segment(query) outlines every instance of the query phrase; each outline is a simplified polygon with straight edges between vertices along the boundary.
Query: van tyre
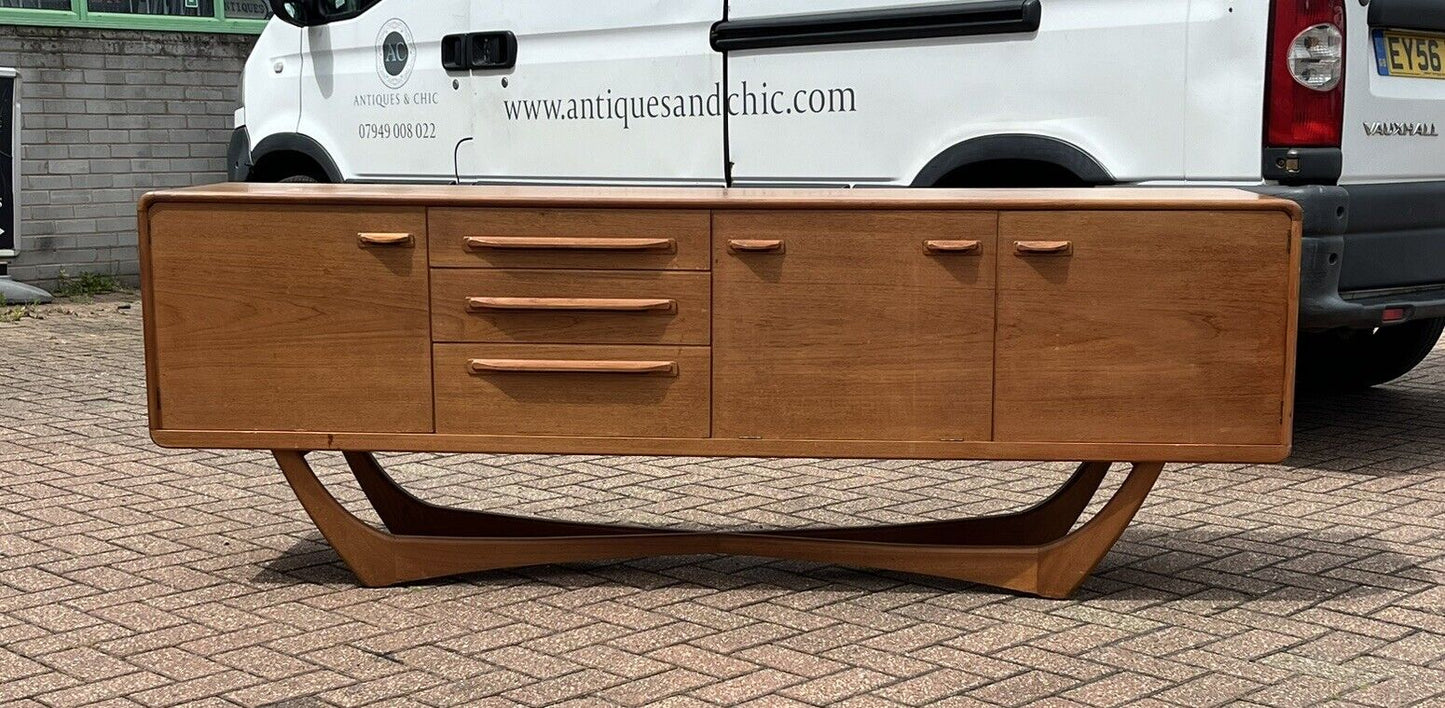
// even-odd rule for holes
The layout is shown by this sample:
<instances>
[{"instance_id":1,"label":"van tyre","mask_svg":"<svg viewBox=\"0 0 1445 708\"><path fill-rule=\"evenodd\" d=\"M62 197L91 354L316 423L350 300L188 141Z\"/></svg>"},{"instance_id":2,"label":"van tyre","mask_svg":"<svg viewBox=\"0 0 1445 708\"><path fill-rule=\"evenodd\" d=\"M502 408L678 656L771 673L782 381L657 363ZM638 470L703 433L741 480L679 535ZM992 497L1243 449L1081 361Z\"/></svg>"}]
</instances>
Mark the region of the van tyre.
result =
<instances>
[{"instance_id":1,"label":"van tyre","mask_svg":"<svg viewBox=\"0 0 1445 708\"><path fill-rule=\"evenodd\" d=\"M1445 328L1445 317L1415 321L1374 330L1346 330L1302 335L1298 355L1298 384L1301 391L1318 393L1356 391L1392 381L1415 369L1435 348Z\"/></svg>"},{"instance_id":2,"label":"van tyre","mask_svg":"<svg viewBox=\"0 0 1445 708\"><path fill-rule=\"evenodd\" d=\"M283 178L279 180L279 183L318 183L321 181L312 176L303 174L301 175L294 175Z\"/></svg>"}]
</instances>

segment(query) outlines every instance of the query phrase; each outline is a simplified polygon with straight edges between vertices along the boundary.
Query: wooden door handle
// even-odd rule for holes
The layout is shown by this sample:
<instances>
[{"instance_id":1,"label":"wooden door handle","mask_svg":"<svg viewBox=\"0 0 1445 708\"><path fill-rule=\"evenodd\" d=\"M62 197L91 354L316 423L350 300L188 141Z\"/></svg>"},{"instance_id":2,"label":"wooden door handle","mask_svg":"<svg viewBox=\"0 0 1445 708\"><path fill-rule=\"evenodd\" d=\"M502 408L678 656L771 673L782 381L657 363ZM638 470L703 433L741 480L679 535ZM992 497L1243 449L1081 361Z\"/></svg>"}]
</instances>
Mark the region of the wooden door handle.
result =
<instances>
[{"instance_id":1,"label":"wooden door handle","mask_svg":"<svg viewBox=\"0 0 1445 708\"><path fill-rule=\"evenodd\" d=\"M1070 241L1015 241L1015 252L1022 256L1045 255L1071 255L1074 247Z\"/></svg>"},{"instance_id":2,"label":"wooden door handle","mask_svg":"<svg viewBox=\"0 0 1445 708\"><path fill-rule=\"evenodd\" d=\"M924 248L927 253L934 254L974 254L982 251L982 242L978 240L929 240L924 242Z\"/></svg>"},{"instance_id":3,"label":"wooden door handle","mask_svg":"<svg viewBox=\"0 0 1445 708\"><path fill-rule=\"evenodd\" d=\"M364 232L358 234L358 242L361 247L408 247L414 245L414 236L409 233L374 233Z\"/></svg>"},{"instance_id":4,"label":"wooden door handle","mask_svg":"<svg viewBox=\"0 0 1445 708\"><path fill-rule=\"evenodd\" d=\"M678 364L672 361L620 361L586 360L474 359L469 362L469 368L472 374L608 374L677 376Z\"/></svg>"},{"instance_id":5,"label":"wooden door handle","mask_svg":"<svg viewBox=\"0 0 1445 708\"><path fill-rule=\"evenodd\" d=\"M598 238L473 236L464 238L464 247L468 250L539 250L594 251L660 252L676 252L676 240L669 238Z\"/></svg>"},{"instance_id":6,"label":"wooden door handle","mask_svg":"<svg viewBox=\"0 0 1445 708\"><path fill-rule=\"evenodd\" d=\"M728 241L728 250L733 253L785 253L785 242L781 240L768 240L734 239Z\"/></svg>"},{"instance_id":7,"label":"wooden door handle","mask_svg":"<svg viewBox=\"0 0 1445 708\"><path fill-rule=\"evenodd\" d=\"M467 300L468 311L586 311L609 312L676 312L677 302L671 299L623 299L601 298L548 298L526 297L472 297Z\"/></svg>"}]
</instances>

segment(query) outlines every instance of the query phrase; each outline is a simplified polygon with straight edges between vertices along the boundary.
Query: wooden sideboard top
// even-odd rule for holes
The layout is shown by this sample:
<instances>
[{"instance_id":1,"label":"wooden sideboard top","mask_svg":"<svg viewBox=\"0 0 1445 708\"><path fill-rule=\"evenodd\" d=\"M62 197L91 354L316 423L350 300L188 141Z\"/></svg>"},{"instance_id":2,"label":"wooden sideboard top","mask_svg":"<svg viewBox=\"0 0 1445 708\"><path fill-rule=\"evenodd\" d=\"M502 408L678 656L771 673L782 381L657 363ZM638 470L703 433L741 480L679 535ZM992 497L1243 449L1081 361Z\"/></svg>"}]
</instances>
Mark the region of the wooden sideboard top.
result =
<instances>
[{"instance_id":1,"label":"wooden sideboard top","mask_svg":"<svg viewBox=\"0 0 1445 708\"><path fill-rule=\"evenodd\" d=\"M1302 218L1302 209L1292 201L1236 189L1218 188L1107 187L1088 189L855 189L833 188L780 189L731 188L476 186L438 185L317 185L226 183L148 193L139 203L142 213L158 202L179 203L183 202L316 205L320 203L473 207L772 209L857 209L1122 210L1285 211L1296 221Z\"/></svg>"}]
</instances>

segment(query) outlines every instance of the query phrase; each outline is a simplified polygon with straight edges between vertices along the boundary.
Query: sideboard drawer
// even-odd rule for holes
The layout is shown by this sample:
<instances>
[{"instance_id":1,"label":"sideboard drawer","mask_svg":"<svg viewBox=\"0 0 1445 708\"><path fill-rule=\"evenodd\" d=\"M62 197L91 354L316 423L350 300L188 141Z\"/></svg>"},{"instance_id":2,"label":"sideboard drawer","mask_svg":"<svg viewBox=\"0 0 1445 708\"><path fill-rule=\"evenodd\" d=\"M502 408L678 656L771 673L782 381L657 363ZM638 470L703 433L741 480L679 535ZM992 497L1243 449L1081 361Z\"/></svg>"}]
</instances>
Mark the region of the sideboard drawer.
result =
<instances>
[{"instance_id":1,"label":"sideboard drawer","mask_svg":"<svg viewBox=\"0 0 1445 708\"><path fill-rule=\"evenodd\" d=\"M705 438L710 436L710 351L705 347L572 346L437 344L434 349L437 433L450 434L569 437Z\"/></svg>"},{"instance_id":2,"label":"sideboard drawer","mask_svg":"<svg viewBox=\"0 0 1445 708\"><path fill-rule=\"evenodd\" d=\"M710 213L705 210L559 209L474 209L434 208L429 210L429 230L432 236L431 265L439 267L658 270L709 270Z\"/></svg>"},{"instance_id":3,"label":"sideboard drawer","mask_svg":"<svg viewBox=\"0 0 1445 708\"><path fill-rule=\"evenodd\" d=\"M572 271L513 269L435 269L431 277L433 334L434 342L614 344L677 344L706 345L710 342L711 279L707 273L648 271Z\"/></svg>"}]
</instances>

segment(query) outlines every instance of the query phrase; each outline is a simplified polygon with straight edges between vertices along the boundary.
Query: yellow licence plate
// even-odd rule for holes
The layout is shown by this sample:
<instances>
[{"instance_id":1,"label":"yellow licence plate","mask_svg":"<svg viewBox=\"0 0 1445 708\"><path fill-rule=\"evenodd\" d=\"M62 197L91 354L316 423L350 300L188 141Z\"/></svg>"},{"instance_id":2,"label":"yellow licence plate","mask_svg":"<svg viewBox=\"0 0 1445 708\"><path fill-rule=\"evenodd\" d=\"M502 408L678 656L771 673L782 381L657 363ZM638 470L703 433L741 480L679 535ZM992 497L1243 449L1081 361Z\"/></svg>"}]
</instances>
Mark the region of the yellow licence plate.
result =
<instances>
[{"instance_id":1,"label":"yellow licence plate","mask_svg":"<svg viewBox=\"0 0 1445 708\"><path fill-rule=\"evenodd\" d=\"M1385 76L1438 79L1445 79L1445 35L1412 33L1387 30L1375 30L1374 35L1377 65L1379 74Z\"/></svg>"}]
</instances>

